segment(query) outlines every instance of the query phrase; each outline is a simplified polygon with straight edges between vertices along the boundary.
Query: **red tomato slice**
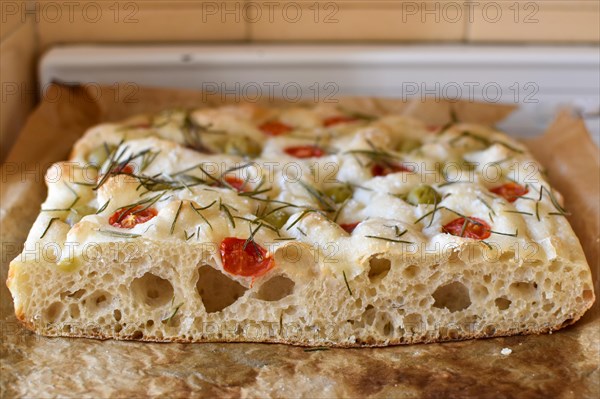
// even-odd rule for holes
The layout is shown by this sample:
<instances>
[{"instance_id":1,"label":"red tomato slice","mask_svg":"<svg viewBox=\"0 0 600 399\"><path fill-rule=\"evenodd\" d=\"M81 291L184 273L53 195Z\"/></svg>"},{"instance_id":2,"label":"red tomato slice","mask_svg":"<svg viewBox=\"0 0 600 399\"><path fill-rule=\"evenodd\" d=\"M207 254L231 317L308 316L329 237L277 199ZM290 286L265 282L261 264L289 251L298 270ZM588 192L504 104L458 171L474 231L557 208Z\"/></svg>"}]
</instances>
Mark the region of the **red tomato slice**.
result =
<instances>
[{"instance_id":1,"label":"red tomato slice","mask_svg":"<svg viewBox=\"0 0 600 399\"><path fill-rule=\"evenodd\" d=\"M128 164L124 165L119 165L111 169L110 172L112 174L132 174L134 173L134 169L132 165Z\"/></svg>"},{"instance_id":2,"label":"red tomato slice","mask_svg":"<svg viewBox=\"0 0 600 399\"><path fill-rule=\"evenodd\" d=\"M134 170L133 166L132 166L128 164L123 167L119 169L117 167L117 169L119 173L128 174L133 174Z\"/></svg>"},{"instance_id":3,"label":"red tomato slice","mask_svg":"<svg viewBox=\"0 0 600 399\"><path fill-rule=\"evenodd\" d=\"M343 123L348 123L357 121L358 119L354 117L348 116L333 116L327 118L323 120L323 125L324 127L328 127Z\"/></svg>"},{"instance_id":4,"label":"red tomato slice","mask_svg":"<svg viewBox=\"0 0 600 399\"><path fill-rule=\"evenodd\" d=\"M357 223L340 224L340 227L348 233L351 234L360 222L355 222Z\"/></svg>"},{"instance_id":5,"label":"red tomato slice","mask_svg":"<svg viewBox=\"0 0 600 399\"><path fill-rule=\"evenodd\" d=\"M226 176L224 179L225 183L226 182L236 190L236 191L241 192L246 192L248 187L247 186L245 181L236 177L232 176Z\"/></svg>"},{"instance_id":6,"label":"red tomato slice","mask_svg":"<svg viewBox=\"0 0 600 399\"><path fill-rule=\"evenodd\" d=\"M321 157L325 155L325 151L319 147L312 145L304 145L302 146L293 146L285 148L284 152L289 155L298 158L305 159L303 158Z\"/></svg>"},{"instance_id":7,"label":"red tomato slice","mask_svg":"<svg viewBox=\"0 0 600 399\"><path fill-rule=\"evenodd\" d=\"M268 121L259 126L259 129L268 135L273 136L277 136L282 135L289 132L294 129L290 126L285 124L279 121Z\"/></svg>"},{"instance_id":8,"label":"red tomato slice","mask_svg":"<svg viewBox=\"0 0 600 399\"><path fill-rule=\"evenodd\" d=\"M231 274L246 277L257 277L262 275L274 267L275 263L273 257L266 257L267 251L251 240L244 249L245 241L247 240L233 237L225 237L220 245L220 251L224 270Z\"/></svg>"},{"instance_id":9,"label":"red tomato slice","mask_svg":"<svg viewBox=\"0 0 600 399\"><path fill-rule=\"evenodd\" d=\"M455 219L442 227L442 232L458 236L469 238L482 240L488 238L491 234L491 227L483 220L473 217L469 217L470 220L461 217L459 218Z\"/></svg>"},{"instance_id":10,"label":"red tomato slice","mask_svg":"<svg viewBox=\"0 0 600 399\"><path fill-rule=\"evenodd\" d=\"M385 176L389 174L400 172L412 172L411 169L401 164L393 164L391 163L379 164L380 163L372 165L371 172L374 177L381 176Z\"/></svg>"},{"instance_id":11,"label":"red tomato slice","mask_svg":"<svg viewBox=\"0 0 600 399\"><path fill-rule=\"evenodd\" d=\"M520 197L528 193L529 192L528 188L513 182L509 182L500 186L490 189L490 191L504 198L509 202L513 202Z\"/></svg>"},{"instance_id":12,"label":"red tomato slice","mask_svg":"<svg viewBox=\"0 0 600 399\"><path fill-rule=\"evenodd\" d=\"M143 205L139 205L135 207L130 209L122 209L115 212L109 219L109 223L114 227L130 229L134 227L135 225L146 222L155 217L158 213L156 209L152 208L148 208L144 209Z\"/></svg>"}]
</instances>

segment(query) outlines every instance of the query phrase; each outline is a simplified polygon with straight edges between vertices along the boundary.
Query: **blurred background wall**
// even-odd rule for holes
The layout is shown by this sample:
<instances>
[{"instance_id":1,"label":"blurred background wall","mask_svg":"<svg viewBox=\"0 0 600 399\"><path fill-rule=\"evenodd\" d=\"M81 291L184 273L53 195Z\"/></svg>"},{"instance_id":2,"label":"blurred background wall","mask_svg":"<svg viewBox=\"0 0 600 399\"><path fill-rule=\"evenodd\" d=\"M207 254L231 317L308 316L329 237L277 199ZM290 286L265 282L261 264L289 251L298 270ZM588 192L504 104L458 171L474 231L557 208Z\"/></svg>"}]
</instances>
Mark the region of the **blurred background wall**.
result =
<instances>
[{"instance_id":1,"label":"blurred background wall","mask_svg":"<svg viewBox=\"0 0 600 399\"><path fill-rule=\"evenodd\" d=\"M53 46L61 44L90 43L272 43L300 42L313 43L395 43L532 44L585 44L596 46L600 43L600 2L596 0L545 0L537 1L515 0L478 1L426 0L422 1L368 0L304 1L300 0L254 1L235 0L231 1L157 0L120 1L64 0L19 1L1 0L0 68L1 91L0 114L0 160L4 157L36 100L36 65L40 55Z\"/></svg>"}]
</instances>

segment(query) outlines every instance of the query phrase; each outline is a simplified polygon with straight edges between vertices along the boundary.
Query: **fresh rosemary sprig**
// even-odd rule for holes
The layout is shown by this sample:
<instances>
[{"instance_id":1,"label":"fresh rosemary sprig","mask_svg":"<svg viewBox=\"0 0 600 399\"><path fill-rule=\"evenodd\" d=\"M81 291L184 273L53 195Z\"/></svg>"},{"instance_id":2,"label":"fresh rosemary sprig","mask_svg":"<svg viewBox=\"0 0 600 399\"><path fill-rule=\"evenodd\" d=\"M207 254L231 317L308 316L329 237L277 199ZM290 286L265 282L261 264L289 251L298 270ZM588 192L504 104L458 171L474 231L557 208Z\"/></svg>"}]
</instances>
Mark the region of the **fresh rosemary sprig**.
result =
<instances>
[{"instance_id":1,"label":"fresh rosemary sprig","mask_svg":"<svg viewBox=\"0 0 600 399\"><path fill-rule=\"evenodd\" d=\"M170 234L172 235L174 231L176 223L180 213L183 203L183 201L180 201L172 223L170 229Z\"/></svg>"},{"instance_id":2,"label":"fresh rosemary sprig","mask_svg":"<svg viewBox=\"0 0 600 399\"><path fill-rule=\"evenodd\" d=\"M492 208L485 200L480 197L477 197L478 200L483 203L486 207L491 213L491 214L496 215L495 211Z\"/></svg>"},{"instance_id":3,"label":"fresh rosemary sprig","mask_svg":"<svg viewBox=\"0 0 600 399\"><path fill-rule=\"evenodd\" d=\"M491 140L468 131L463 131L460 135L455 137L448 142L453 147L455 143L464 138L468 137L480 142L485 146L488 147L494 144L498 144L514 152L519 153L523 153L523 151L510 145L510 144L497 140Z\"/></svg>"},{"instance_id":4,"label":"fresh rosemary sprig","mask_svg":"<svg viewBox=\"0 0 600 399\"><path fill-rule=\"evenodd\" d=\"M343 209L347 204L350 201L351 197L349 197L342 202L336 211L332 220L333 222L337 222L337 220L340 214Z\"/></svg>"},{"instance_id":5,"label":"fresh rosemary sprig","mask_svg":"<svg viewBox=\"0 0 600 399\"><path fill-rule=\"evenodd\" d=\"M46 234L50 228L54 221L59 220L61 219L57 217L52 217L49 221L49 222L45 229L39 238L40 239L42 239Z\"/></svg>"},{"instance_id":6,"label":"fresh rosemary sprig","mask_svg":"<svg viewBox=\"0 0 600 399\"><path fill-rule=\"evenodd\" d=\"M184 230L184 233L185 241L188 241L195 236L195 232L192 232L189 236L187 232L187 231Z\"/></svg>"},{"instance_id":7,"label":"fresh rosemary sprig","mask_svg":"<svg viewBox=\"0 0 600 399\"><path fill-rule=\"evenodd\" d=\"M513 237L517 237L518 235L518 229L516 229L515 233L507 233L499 232L492 230L488 230L490 233L500 235Z\"/></svg>"},{"instance_id":8,"label":"fresh rosemary sprig","mask_svg":"<svg viewBox=\"0 0 600 399\"><path fill-rule=\"evenodd\" d=\"M502 212L506 213L521 214L525 215L532 216L535 214L529 212L513 210L505 210Z\"/></svg>"},{"instance_id":9,"label":"fresh rosemary sprig","mask_svg":"<svg viewBox=\"0 0 600 399\"><path fill-rule=\"evenodd\" d=\"M213 227L206 217L199 211L207 209L213 206L217 201L215 200L207 206L203 207L199 207L197 208L195 207L193 202L190 202L190 205L193 210L198 214L209 227L213 231ZM199 238L199 233L198 236Z\"/></svg>"},{"instance_id":10,"label":"fresh rosemary sprig","mask_svg":"<svg viewBox=\"0 0 600 399\"><path fill-rule=\"evenodd\" d=\"M96 212L96 214L99 214L103 212L108 206L111 200L110 197Z\"/></svg>"},{"instance_id":11,"label":"fresh rosemary sprig","mask_svg":"<svg viewBox=\"0 0 600 399\"><path fill-rule=\"evenodd\" d=\"M316 210L310 209L306 209L285 229L289 231L293 226L294 226L298 223L306 216L310 213L313 212L317 212Z\"/></svg>"},{"instance_id":12,"label":"fresh rosemary sprig","mask_svg":"<svg viewBox=\"0 0 600 399\"><path fill-rule=\"evenodd\" d=\"M327 212L331 212L335 211L335 205L332 200L318 189L302 181L297 182L318 202L323 210Z\"/></svg>"},{"instance_id":13,"label":"fresh rosemary sprig","mask_svg":"<svg viewBox=\"0 0 600 399\"><path fill-rule=\"evenodd\" d=\"M179 310L180 308L184 303L182 302L176 306L174 310L170 315L170 316L161 320L162 322L169 323L175 316Z\"/></svg>"},{"instance_id":14,"label":"fresh rosemary sprig","mask_svg":"<svg viewBox=\"0 0 600 399\"><path fill-rule=\"evenodd\" d=\"M342 271L344 281L347 289L350 296L353 296L353 294L348 282L345 272L346 271Z\"/></svg>"},{"instance_id":15,"label":"fresh rosemary sprig","mask_svg":"<svg viewBox=\"0 0 600 399\"><path fill-rule=\"evenodd\" d=\"M366 235L363 237L374 239L376 239L389 242L397 243L414 244L414 242L407 241L405 240L401 240L383 237L370 235Z\"/></svg>"},{"instance_id":16,"label":"fresh rosemary sprig","mask_svg":"<svg viewBox=\"0 0 600 399\"><path fill-rule=\"evenodd\" d=\"M223 211L227 217L233 228L237 228L236 227L235 221L231 212L229 208L230 208L230 207L222 203L221 198L219 198L219 210ZM235 211L235 208L231 207L231 209L234 209Z\"/></svg>"},{"instance_id":17,"label":"fresh rosemary sprig","mask_svg":"<svg viewBox=\"0 0 600 399\"><path fill-rule=\"evenodd\" d=\"M137 238L142 236L140 234L136 234L120 232L112 230L106 230L98 229L97 232L104 235L117 237L126 238Z\"/></svg>"},{"instance_id":18,"label":"fresh rosemary sprig","mask_svg":"<svg viewBox=\"0 0 600 399\"><path fill-rule=\"evenodd\" d=\"M250 224L248 225L250 230L250 234L249 236L244 243L242 248L245 250L247 246L250 242L253 242L254 244L254 237L258 230L263 227L263 223L259 223L257 227L253 230L252 229ZM257 251L258 254L261 251Z\"/></svg>"}]
</instances>

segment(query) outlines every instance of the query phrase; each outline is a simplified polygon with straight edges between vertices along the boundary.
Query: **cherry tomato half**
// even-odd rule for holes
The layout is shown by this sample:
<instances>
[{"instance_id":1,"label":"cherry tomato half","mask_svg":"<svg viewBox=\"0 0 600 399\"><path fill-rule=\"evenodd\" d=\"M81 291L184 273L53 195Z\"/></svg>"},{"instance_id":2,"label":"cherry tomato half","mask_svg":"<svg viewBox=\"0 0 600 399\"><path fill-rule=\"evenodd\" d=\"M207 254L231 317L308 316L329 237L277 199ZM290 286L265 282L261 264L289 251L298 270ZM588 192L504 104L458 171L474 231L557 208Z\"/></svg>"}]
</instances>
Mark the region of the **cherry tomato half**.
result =
<instances>
[{"instance_id":1,"label":"cherry tomato half","mask_svg":"<svg viewBox=\"0 0 600 399\"><path fill-rule=\"evenodd\" d=\"M285 124L279 121L268 121L259 126L259 129L264 133L271 136L279 136L289 132L294 129L290 126Z\"/></svg>"},{"instance_id":2,"label":"cherry tomato half","mask_svg":"<svg viewBox=\"0 0 600 399\"><path fill-rule=\"evenodd\" d=\"M325 151L319 147L312 145L304 145L300 146L293 146L285 148L284 152L287 154L300 159L316 157L321 157L325 155Z\"/></svg>"},{"instance_id":3,"label":"cherry tomato half","mask_svg":"<svg viewBox=\"0 0 600 399\"><path fill-rule=\"evenodd\" d=\"M340 224L340 227L348 233L351 234L358 225L361 222L355 222L357 223Z\"/></svg>"},{"instance_id":4,"label":"cherry tomato half","mask_svg":"<svg viewBox=\"0 0 600 399\"><path fill-rule=\"evenodd\" d=\"M110 169L109 173L112 174L133 174L134 172L134 168L131 164L127 164L125 165L118 165Z\"/></svg>"},{"instance_id":5,"label":"cherry tomato half","mask_svg":"<svg viewBox=\"0 0 600 399\"><path fill-rule=\"evenodd\" d=\"M324 127L328 127L343 123L348 123L357 121L358 119L354 117L349 116L345 116L341 115L343 116L335 116L329 117L323 120L323 125Z\"/></svg>"},{"instance_id":6,"label":"cherry tomato half","mask_svg":"<svg viewBox=\"0 0 600 399\"><path fill-rule=\"evenodd\" d=\"M247 240L233 237L225 237L220 245L220 252L224 270L230 274L247 277L257 277L262 275L274 267L275 263L272 257L266 256L267 251L253 241L248 242L244 249L245 242Z\"/></svg>"},{"instance_id":7,"label":"cherry tomato half","mask_svg":"<svg viewBox=\"0 0 600 399\"><path fill-rule=\"evenodd\" d=\"M461 217L456 219L455 219L442 227L442 232L457 236L468 238L483 240L487 238L491 235L491 227L484 221L474 217L470 217L467 219Z\"/></svg>"},{"instance_id":8,"label":"cherry tomato half","mask_svg":"<svg viewBox=\"0 0 600 399\"><path fill-rule=\"evenodd\" d=\"M513 182L509 182L500 186L490 189L490 191L504 198L509 202L513 202L520 197L528 193L529 192L528 188Z\"/></svg>"},{"instance_id":9,"label":"cherry tomato half","mask_svg":"<svg viewBox=\"0 0 600 399\"><path fill-rule=\"evenodd\" d=\"M144 223L155 217L158 213L156 209L152 208L148 208L144 209L144 206L140 205L129 209L122 209L117 211L110 216L109 223L114 227L130 229L137 225L137 224Z\"/></svg>"},{"instance_id":10,"label":"cherry tomato half","mask_svg":"<svg viewBox=\"0 0 600 399\"><path fill-rule=\"evenodd\" d=\"M237 191L240 192L246 192L248 187L247 186L245 181L236 177L232 176L226 176L223 180Z\"/></svg>"},{"instance_id":11,"label":"cherry tomato half","mask_svg":"<svg viewBox=\"0 0 600 399\"><path fill-rule=\"evenodd\" d=\"M381 176L385 176L389 174L400 172L412 172L411 169L401 164L391 163L377 163L372 166L371 172L374 177Z\"/></svg>"}]
</instances>

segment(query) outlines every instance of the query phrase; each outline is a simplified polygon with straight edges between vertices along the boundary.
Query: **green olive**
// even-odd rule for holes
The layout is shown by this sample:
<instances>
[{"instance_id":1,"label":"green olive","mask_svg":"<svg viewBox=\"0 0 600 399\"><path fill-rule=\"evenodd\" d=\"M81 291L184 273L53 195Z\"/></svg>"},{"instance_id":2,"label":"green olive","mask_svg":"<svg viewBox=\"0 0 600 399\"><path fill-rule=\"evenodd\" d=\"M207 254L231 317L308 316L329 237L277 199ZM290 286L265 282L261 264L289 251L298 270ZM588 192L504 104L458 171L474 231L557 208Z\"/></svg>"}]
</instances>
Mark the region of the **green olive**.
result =
<instances>
[{"instance_id":1,"label":"green olive","mask_svg":"<svg viewBox=\"0 0 600 399\"><path fill-rule=\"evenodd\" d=\"M398 151L405 153L409 153L418 148L421 147L422 143L418 140L414 139L407 139L403 141L402 141L398 147Z\"/></svg>"},{"instance_id":2,"label":"green olive","mask_svg":"<svg viewBox=\"0 0 600 399\"><path fill-rule=\"evenodd\" d=\"M332 199L336 203L341 203L345 201L353 195L353 191L349 184L344 184L342 185L337 185L331 186L325 189L324 193Z\"/></svg>"},{"instance_id":3,"label":"green olive","mask_svg":"<svg viewBox=\"0 0 600 399\"><path fill-rule=\"evenodd\" d=\"M90 164L100 167L108 158L112 152L116 149L116 145L101 145L91 150L87 158Z\"/></svg>"},{"instance_id":4,"label":"green olive","mask_svg":"<svg viewBox=\"0 0 600 399\"><path fill-rule=\"evenodd\" d=\"M424 204L430 204L439 203L441 199L440 194L435 191L431 186L427 185L420 185L415 187L408 193L407 197L407 201L413 205Z\"/></svg>"},{"instance_id":5,"label":"green olive","mask_svg":"<svg viewBox=\"0 0 600 399\"><path fill-rule=\"evenodd\" d=\"M255 157L259 156L262 151L261 146L257 142L246 136L233 136L229 138L225 144L224 152L228 154Z\"/></svg>"},{"instance_id":6,"label":"green olive","mask_svg":"<svg viewBox=\"0 0 600 399\"><path fill-rule=\"evenodd\" d=\"M264 218L265 221L278 229L281 229L285 224L289 218L288 214L282 210L277 210L270 213L266 216Z\"/></svg>"}]
</instances>

